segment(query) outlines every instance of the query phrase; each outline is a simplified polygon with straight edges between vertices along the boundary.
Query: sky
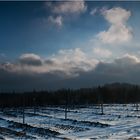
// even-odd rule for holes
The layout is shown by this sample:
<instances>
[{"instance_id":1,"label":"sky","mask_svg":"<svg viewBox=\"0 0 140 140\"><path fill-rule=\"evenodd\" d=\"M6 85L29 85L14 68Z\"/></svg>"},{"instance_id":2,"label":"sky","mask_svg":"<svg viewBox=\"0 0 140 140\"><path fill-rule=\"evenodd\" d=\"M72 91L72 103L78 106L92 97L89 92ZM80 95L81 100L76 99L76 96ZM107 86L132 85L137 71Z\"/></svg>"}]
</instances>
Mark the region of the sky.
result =
<instances>
[{"instance_id":1,"label":"sky","mask_svg":"<svg viewBox=\"0 0 140 140\"><path fill-rule=\"evenodd\" d=\"M23 91L36 89L37 90L52 90L64 88L81 88L92 87L108 83L119 82L136 84L140 84L140 38L139 40L140 32L139 28L140 22L140 1L131 1L86 1L82 0L78 1L21 1L10 1L0 1L0 78L0 91L13 91L11 90Z\"/></svg>"}]
</instances>

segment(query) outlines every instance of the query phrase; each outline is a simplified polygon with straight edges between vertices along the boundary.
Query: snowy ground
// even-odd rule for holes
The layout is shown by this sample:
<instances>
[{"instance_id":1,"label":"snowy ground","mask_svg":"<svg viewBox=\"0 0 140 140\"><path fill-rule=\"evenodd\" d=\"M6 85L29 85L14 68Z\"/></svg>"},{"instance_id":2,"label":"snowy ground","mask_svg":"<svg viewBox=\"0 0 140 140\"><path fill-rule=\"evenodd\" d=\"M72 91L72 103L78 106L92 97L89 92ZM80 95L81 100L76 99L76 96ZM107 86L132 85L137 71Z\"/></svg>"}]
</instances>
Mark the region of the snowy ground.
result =
<instances>
[{"instance_id":1,"label":"snowy ground","mask_svg":"<svg viewBox=\"0 0 140 140\"><path fill-rule=\"evenodd\" d=\"M34 108L25 108L25 124L22 124L23 119L22 118L22 108L8 108L0 111L0 139L53 139L57 140L62 139L76 139L83 140L93 139L108 140L106 139L115 140L113 139L120 140L134 140L140 139L140 111L137 111L133 104L123 105L118 105L112 105L104 105L104 113L105 114L101 115L100 106L78 107L69 109L67 114L68 118L67 120L64 119L65 113L63 107L40 107L36 109L36 113L34 114Z\"/></svg>"}]
</instances>

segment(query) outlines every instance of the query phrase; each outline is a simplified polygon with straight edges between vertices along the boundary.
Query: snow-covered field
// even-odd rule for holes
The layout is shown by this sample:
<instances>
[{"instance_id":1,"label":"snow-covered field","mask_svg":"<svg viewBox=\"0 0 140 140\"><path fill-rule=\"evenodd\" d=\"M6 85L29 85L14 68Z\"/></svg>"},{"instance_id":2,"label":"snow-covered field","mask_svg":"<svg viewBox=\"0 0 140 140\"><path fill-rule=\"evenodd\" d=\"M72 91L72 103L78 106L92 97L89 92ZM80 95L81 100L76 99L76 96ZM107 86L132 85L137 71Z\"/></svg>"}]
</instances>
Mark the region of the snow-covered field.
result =
<instances>
[{"instance_id":1,"label":"snow-covered field","mask_svg":"<svg viewBox=\"0 0 140 140\"><path fill-rule=\"evenodd\" d=\"M37 107L34 115L34 108L25 108L25 124L22 124L23 120L22 108L8 108L0 111L0 139L57 139L55 140L64 139L73 139L77 140L77 139L81 140L96 139L103 140L101 139L109 140L107 139L114 140L114 139L121 140L134 140L140 139L140 111L137 111L135 106L132 104L122 105L124 104L115 104L109 105L105 104L104 107L104 113L102 116L101 111L99 106L77 107L69 109L67 114L67 118L65 121L65 112L63 107Z\"/></svg>"}]
</instances>

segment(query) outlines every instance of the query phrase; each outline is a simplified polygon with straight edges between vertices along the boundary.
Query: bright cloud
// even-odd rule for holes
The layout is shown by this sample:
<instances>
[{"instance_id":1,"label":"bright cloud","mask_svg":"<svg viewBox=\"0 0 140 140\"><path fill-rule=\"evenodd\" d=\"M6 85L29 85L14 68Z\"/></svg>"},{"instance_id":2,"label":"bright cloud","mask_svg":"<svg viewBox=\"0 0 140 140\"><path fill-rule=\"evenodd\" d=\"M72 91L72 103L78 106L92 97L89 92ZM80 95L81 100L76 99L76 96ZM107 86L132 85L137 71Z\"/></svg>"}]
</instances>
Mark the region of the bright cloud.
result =
<instances>
[{"instance_id":1,"label":"bright cloud","mask_svg":"<svg viewBox=\"0 0 140 140\"><path fill-rule=\"evenodd\" d=\"M86 11L87 7L85 4L84 0L76 1L77 0L73 1L66 1L60 2L53 6L52 7L52 11L53 13L62 14L73 14L77 13L78 14L82 12Z\"/></svg>"},{"instance_id":2,"label":"bright cloud","mask_svg":"<svg viewBox=\"0 0 140 140\"><path fill-rule=\"evenodd\" d=\"M77 49L65 50L60 50L58 54L54 56L50 59L53 63L52 67L50 68L53 70L60 70L72 75L72 73L77 73L77 75L79 71L89 71L95 68L95 67L98 62L97 60L93 58L89 58L80 48L75 48Z\"/></svg>"},{"instance_id":3,"label":"bright cloud","mask_svg":"<svg viewBox=\"0 0 140 140\"><path fill-rule=\"evenodd\" d=\"M131 16L131 12L125 9L119 7L115 7L115 8L104 10L103 9L102 14L106 20L110 23L110 26L108 30L99 32L97 35L97 38L101 41L106 44L117 44L127 42L131 40L132 36L132 30L128 25L127 27L127 23L126 23L130 16Z\"/></svg>"},{"instance_id":4,"label":"bright cloud","mask_svg":"<svg viewBox=\"0 0 140 140\"><path fill-rule=\"evenodd\" d=\"M84 1L84 0L77 1L75 0L73 1L67 1L51 2L46 2L46 6L50 8L51 10L51 14L48 18L48 22L59 27L61 27L63 24L63 20L64 20L66 15L73 15L77 14L75 15L85 12L87 9L87 7Z\"/></svg>"},{"instance_id":5,"label":"bright cloud","mask_svg":"<svg viewBox=\"0 0 140 140\"><path fill-rule=\"evenodd\" d=\"M49 16L48 18L48 22L59 27L61 27L63 24L63 20L62 16L52 17L54 16Z\"/></svg>"},{"instance_id":6,"label":"bright cloud","mask_svg":"<svg viewBox=\"0 0 140 140\"><path fill-rule=\"evenodd\" d=\"M93 48L93 53L98 56L102 58L108 58L112 55L111 51L107 50L108 49L98 48Z\"/></svg>"}]
</instances>

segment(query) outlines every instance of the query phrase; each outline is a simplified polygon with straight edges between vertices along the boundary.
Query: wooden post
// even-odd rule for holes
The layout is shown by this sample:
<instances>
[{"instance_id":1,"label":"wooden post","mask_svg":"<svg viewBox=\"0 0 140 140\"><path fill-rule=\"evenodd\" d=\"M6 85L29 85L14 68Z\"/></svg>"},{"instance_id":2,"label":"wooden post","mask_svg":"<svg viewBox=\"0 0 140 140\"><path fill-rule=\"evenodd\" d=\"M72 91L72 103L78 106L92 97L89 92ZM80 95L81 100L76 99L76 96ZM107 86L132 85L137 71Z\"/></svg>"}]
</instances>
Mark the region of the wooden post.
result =
<instances>
[{"instance_id":1,"label":"wooden post","mask_svg":"<svg viewBox=\"0 0 140 140\"><path fill-rule=\"evenodd\" d=\"M138 111L139 106L137 102L136 105L136 111Z\"/></svg>"},{"instance_id":2,"label":"wooden post","mask_svg":"<svg viewBox=\"0 0 140 140\"><path fill-rule=\"evenodd\" d=\"M34 96L33 100L34 104L34 116L36 113L36 103L35 105L36 98Z\"/></svg>"},{"instance_id":3,"label":"wooden post","mask_svg":"<svg viewBox=\"0 0 140 140\"><path fill-rule=\"evenodd\" d=\"M68 103L68 94L66 90L65 97L65 121L67 119L67 115Z\"/></svg>"},{"instance_id":4,"label":"wooden post","mask_svg":"<svg viewBox=\"0 0 140 140\"><path fill-rule=\"evenodd\" d=\"M23 115L23 124L25 124L25 100L23 96L23 107L22 111Z\"/></svg>"},{"instance_id":5,"label":"wooden post","mask_svg":"<svg viewBox=\"0 0 140 140\"><path fill-rule=\"evenodd\" d=\"M25 110L23 105L23 124L25 124Z\"/></svg>"},{"instance_id":6,"label":"wooden post","mask_svg":"<svg viewBox=\"0 0 140 140\"><path fill-rule=\"evenodd\" d=\"M101 114L103 115L104 114L103 107L103 101L101 101Z\"/></svg>"},{"instance_id":7,"label":"wooden post","mask_svg":"<svg viewBox=\"0 0 140 140\"><path fill-rule=\"evenodd\" d=\"M67 105L65 105L65 121L67 118Z\"/></svg>"}]
</instances>

